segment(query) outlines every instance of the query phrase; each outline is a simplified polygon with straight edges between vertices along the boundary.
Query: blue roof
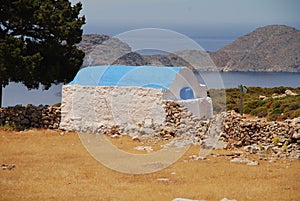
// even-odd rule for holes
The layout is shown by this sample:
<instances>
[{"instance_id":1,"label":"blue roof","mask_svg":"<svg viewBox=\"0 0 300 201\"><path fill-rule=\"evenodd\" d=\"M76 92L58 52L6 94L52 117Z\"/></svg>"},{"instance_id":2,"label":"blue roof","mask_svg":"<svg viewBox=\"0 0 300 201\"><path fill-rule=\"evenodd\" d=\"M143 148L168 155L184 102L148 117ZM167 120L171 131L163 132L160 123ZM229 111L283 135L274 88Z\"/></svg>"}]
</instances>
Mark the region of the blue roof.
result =
<instances>
[{"instance_id":1,"label":"blue roof","mask_svg":"<svg viewBox=\"0 0 300 201\"><path fill-rule=\"evenodd\" d=\"M136 86L150 88L164 89L168 89L172 83L175 78L176 74L184 67L175 67L153 66L130 66L119 65L115 66L91 66L80 69L72 82L68 84L76 84L90 86Z\"/></svg>"}]
</instances>

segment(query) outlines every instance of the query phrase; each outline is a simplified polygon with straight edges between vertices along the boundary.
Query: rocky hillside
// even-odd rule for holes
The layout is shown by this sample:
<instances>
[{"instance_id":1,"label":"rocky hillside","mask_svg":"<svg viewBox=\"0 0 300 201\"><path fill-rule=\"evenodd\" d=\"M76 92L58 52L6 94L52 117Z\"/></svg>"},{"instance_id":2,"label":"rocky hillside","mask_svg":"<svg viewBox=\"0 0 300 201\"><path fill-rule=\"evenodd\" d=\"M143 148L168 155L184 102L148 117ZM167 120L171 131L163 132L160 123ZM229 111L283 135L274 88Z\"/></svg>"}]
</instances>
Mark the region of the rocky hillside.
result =
<instances>
[{"instance_id":1,"label":"rocky hillside","mask_svg":"<svg viewBox=\"0 0 300 201\"><path fill-rule=\"evenodd\" d=\"M146 65L150 65L150 63L149 63L145 60L143 56L135 52L131 52L122 56L112 63L112 64L125 65L137 66Z\"/></svg>"},{"instance_id":2,"label":"rocky hillside","mask_svg":"<svg viewBox=\"0 0 300 201\"><path fill-rule=\"evenodd\" d=\"M211 54L213 60L220 70L227 71L256 71L279 72L300 72L300 31L294 28L282 25L271 25L265 27L259 28L250 33L239 38L230 44Z\"/></svg>"},{"instance_id":3,"label":"rocky hillside","mask_svg":"<svg viewBox=\"0 0 300 201\"><path fill-rule=\"evenodd\" d=\"M112 38L106 35L100 34L90 34L86 35L83 35L81 43L77 44L79 45L77 46L85 52L85 56L83 64L83 66L94 65L108 65L112 64L121 57L131 52L131 49L128 44L125 43L116 38Z\"/></svg>"},{"instance_id":4,"label":"rocky hillside","mask_svg":"<svg viewBox=\"0 0 300 201\"><path fill-rule=\"evenodd\" d=\"M185 66L189 67L191 66L187 61L180 57L175 54L167 54L165 55L143 55L143 57L150 65L165 66Z\"/></svg>"},{"instance_id":5,"label":"rocky hillside","mask_svg":"<svg viewBox=\"0 0 300 201\"><path fill-rule=\"evenodd\" d=\"M78 45L79 48L83 50L86 54L86 55L92 52L94 48L98 45L102 44L102 43L110 38L109 36L102 34L87 34L82 36L82 40Z\"/></svg>"},{"instance_id":6,"label":"rocky hillside","mask_svg":"<svg viewBox=\"0 0 300 201\"><path fill-rule=\"evenodd\" d=\"M141 65L168 66L186 66L192 69L199 68L206 71L210 71L211 70L207 67L210 60L210 65L212 65L211 59L209 58L209 54L203 51L189 50L184 50L179 52L162 55L141 55L135 52L132 52L130 47L125 43L116 38L112 38L106 35L100 34L89 34L87 35L83 35L81 43L78 44L78 47L83 50L86 54L84 60L83 66L94 65L109 65L113 64L138 66Z\"/></svg>"},{"instance_id":7,"label":"rocky hillside","mask_svg":"<svg viewBox=\"0 0 300 201\"><path fill-rule=\"evenodd\" d=\"M300 72L300 31L294 28L282 25L271 25L265 27L259 28L250 33L239 38L230 44L213 53L208 53L203 51L193 50L184 50L175 53L164 55L142 55L131 51L129 45L115 38L100 34L94 34L84 35L82 41L78 46L85 51L86 54L83 66L92 65L108 65L112 64L135 65L151 65L174 66L186 66L192 69L198 69L204 71L213 71L217 69L213 67L213 61L220 71L232 71L283 72Z\"/></svg>"},{"instance_id":8,"label":"rocky hillside","mask_svg":"<svg viewBox=\"0 0 300 201\"><path fill-rule=\"evenodd\" d=\"M125 43L115 38L112 38L106 35L100 34L90 34L86 35L83 35L81 43L78 44L78 47L86 53L83 66L94 65L108 65L113 64L138 66L139 65L150 65L173 66L186 66L191 67L191 65L183 59L179 57L174 54L162 55L141 55L135 52L132 52L130 47Z\"/></svg>"}]
</instances>

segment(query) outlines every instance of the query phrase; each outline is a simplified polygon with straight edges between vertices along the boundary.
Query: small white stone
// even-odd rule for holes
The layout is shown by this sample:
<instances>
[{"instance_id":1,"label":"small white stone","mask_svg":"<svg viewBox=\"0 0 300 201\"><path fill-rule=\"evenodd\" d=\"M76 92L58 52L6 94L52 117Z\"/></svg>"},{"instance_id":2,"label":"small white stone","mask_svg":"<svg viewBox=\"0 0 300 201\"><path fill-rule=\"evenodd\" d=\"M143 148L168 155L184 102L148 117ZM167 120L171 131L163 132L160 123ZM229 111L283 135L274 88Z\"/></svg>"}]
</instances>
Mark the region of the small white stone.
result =
<instances>
[{"instance_id":1,"label":"small white stone","mask_svg":"<svg viewBox=\"0 0 300 201\"><path fill-rule=\"evenodd\" d=\"M169 179L167 178L157 178L157 181L169 181Z\"/></svg>"},{"instance_id":2,"label":"small white stone","mask_svg":"<svg viewBox=\"0 0 300 201\"><path fill-rule=\"evenodd\" d=\"M235 163L247 163L251 161L245 158L235 158L231 160L230 161L230 162Z\"/></svg>"},{"instance_id":3,"label":"small white stone","mask_svg":"<svg viewBox=\"0 0 300 201\"><path fill-rule=\"evenodd\" d=\"M114 134L109 137L114 138L119 138L121 136L117 134Z\"/></svg>"},{"instance_id":4,"label":"small white stone","mask_svg":"<svg viewBox=\"0 0 300 201\"><path fill-rule=\"evenodd\" d=\"M259 165L258 161L250 161L246 164L249 166L255 166Z\"/></svg>"},{"instance_id":5,"label":"small white stone","mask_svg":"<svg viewBox=\"0 0 300 201\"><path fill-rule=\"evenodd\" d=\"M176 198L171 201L207 201L205 200L193 200L185 198Z\"/></svg>"},{"instance_id":6,"label":"small white stone","mask_svg":"<svg viewBox=\"0 0 300 201\"><path fill-rule=\"evenodd\" d=\"M238 201L235 199L230 199L224 198L219 201Z\"/></svg>"},{"instance_id":7,"label":"small white stone","mask_svg":"<svg viewBox=\"0 0 300 201\"><path fill-rule=\"evenodd\" d=\"M144 121L144 127L149 128L153 126L153 119L150 118L146 118Z\"/></svg>"},{"instance_id":8,"label":"small white stone","mask_svg":"<svg viewBox=\"0 0 300 201\"><path fill-rule=\"evenodd\" d=\"M143 151L152 152L153 150L154 149L150 146L136 146L138 147L134 147L134 149Z\"/></svg>"},{"instance_id":9,"label":"small white stone","mask_svg":"<svg viewBox=\"0 0 300 201\"><path fill-rule=\"evenodd\" d=\"M286 95L296 96L298 94L291 91L292 90L287 89L285 92Z\"/></svg>"},{"instance_id":10,"label":"small white stone","mask_svg":"<svg viewBox=\"0 0 300 201\"><path fill-rule=\"evenodd\" d=\"M300 139L300 133L294 133L292 137L296 139Z\"/></svg>"}]
</instances>

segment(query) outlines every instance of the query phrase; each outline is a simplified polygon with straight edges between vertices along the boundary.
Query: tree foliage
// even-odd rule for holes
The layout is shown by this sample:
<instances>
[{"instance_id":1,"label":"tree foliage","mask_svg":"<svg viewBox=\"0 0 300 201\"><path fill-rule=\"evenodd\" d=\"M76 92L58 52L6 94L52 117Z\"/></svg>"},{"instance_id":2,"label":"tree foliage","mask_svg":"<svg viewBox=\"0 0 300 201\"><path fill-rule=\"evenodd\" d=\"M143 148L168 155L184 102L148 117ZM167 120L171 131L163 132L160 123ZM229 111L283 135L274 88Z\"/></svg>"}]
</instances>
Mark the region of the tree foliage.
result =
<instances>
[{"instance_id":1,"label":"tree foliage","mask_svg":"<svg viewBox=\"0 0 300 201\"><path fill-rule=\"evenodd\" d=\"M71 80L79 69L83 60L84 52L78 49L75 44L81 42L82 32L82 26L85 22L84 16L80 17L79 14L82 7L81 2L73 5L67 0L0 0L0 84L5 87L10 81L21 82L30 89L38 88L40 83L47 89L54 83L66 82Z\"/></svg>"}]
</instances>

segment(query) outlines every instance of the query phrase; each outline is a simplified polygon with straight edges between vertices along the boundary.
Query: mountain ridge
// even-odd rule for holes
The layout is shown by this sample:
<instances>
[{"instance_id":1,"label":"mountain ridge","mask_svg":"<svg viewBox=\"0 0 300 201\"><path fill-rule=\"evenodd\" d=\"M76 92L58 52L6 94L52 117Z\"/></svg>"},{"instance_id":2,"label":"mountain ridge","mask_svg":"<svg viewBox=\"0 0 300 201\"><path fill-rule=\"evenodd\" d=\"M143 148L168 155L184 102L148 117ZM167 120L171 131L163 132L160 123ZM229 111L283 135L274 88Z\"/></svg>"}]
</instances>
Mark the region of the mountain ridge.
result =
<instances>
[{"instance_id":1,"label":"mountain ridge","mask_svg":"<svg viewBox=\"0 0 300 201\"><path fill-rule=\"evenodd\" d=\"M284 25L268 25L270 26L260 27L245 35L238 38L231 43L214 52L210 53L210 55L216 66L222 71L238 71L267 72L300 72L300 31L295 29L295 28Z\"/></svg>"},{"instance_id":2,"label":"mountain ridge","mask_svg":"<svg viewBox=\"0 0 300 201\"><path fill-rule=\"evenodd\" d=\"M113 64L132 65L151 65L174 66L186 66L194 70L209 71L240 72L300 72L300 31L292 27L284 25L270 25L258 28L253 31L238 38L231 43L214 52L207 52L195 50L184 50L177 52L164 55L142 55L136 52L132 52L131 48L125 43L115 38L102 34L93 34L83 35L82 42L77 46L81 49L85 51L86 55L83 66L92 65L109 65ZM195 61L195 55L200 54L203 61ZM213 62L217 68L212 67ZM91 56L96 58L91 61ZM108 49L108 46L113 47Z\"/></svg>"}]
</instances>

